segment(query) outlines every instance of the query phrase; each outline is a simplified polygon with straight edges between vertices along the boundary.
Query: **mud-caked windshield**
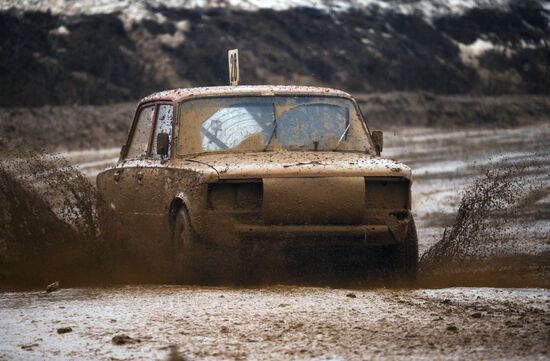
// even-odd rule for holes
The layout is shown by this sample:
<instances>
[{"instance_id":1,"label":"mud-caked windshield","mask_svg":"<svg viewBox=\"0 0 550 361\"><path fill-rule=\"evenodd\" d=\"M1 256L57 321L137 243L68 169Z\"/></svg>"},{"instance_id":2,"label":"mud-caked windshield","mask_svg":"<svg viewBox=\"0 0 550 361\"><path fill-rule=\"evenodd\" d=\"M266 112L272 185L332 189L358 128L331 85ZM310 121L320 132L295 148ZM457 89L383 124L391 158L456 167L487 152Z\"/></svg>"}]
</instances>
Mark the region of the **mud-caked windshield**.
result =
<instances>
[{"instance_id":1,"label":"mud-caked windshield","mask_svg":"<svg viewBox=\"0 0 550 361\"><path fill-rule=\"evenodd\" d=\"M237 151L308 150L328 151L341 150L369 152L372 148L365 125L360 119L353 102L345 98L301 96L277 96L275 97L228 97L202 98L185 101L181 106L179 128L178 154L210 152Z\"/></svg>"}]
</instances>

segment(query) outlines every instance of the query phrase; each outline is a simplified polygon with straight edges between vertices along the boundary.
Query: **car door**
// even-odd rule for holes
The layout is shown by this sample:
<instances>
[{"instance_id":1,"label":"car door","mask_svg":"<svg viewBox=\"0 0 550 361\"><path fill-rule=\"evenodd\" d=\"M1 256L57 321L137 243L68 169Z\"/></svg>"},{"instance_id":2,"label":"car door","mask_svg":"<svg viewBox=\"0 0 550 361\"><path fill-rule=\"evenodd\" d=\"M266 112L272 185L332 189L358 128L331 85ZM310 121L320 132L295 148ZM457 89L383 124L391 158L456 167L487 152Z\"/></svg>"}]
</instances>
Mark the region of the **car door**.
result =
<instances>
[{"instance_id":1,"label":"car door","mask_svg":"<svg viewBox=\"0 0 550 361\"><path fill-rule=\"evenodd\" d=\"M165 190L165 183L169 181L167 172L164 165L165 161L170 158L170 149L167 157L161 157L157 152L156 137L161 133L167 133L171 143L172 133L173 104L165 102L145 103L138 108L127 143L122 152L120 161L117 167L110 172L110 179L104 179L101 183L106 189L101 192L106 195L109 206L121 216L132 222L155 222L161 217L166 215L167 210Z\"/></svg>"}]
</instances>

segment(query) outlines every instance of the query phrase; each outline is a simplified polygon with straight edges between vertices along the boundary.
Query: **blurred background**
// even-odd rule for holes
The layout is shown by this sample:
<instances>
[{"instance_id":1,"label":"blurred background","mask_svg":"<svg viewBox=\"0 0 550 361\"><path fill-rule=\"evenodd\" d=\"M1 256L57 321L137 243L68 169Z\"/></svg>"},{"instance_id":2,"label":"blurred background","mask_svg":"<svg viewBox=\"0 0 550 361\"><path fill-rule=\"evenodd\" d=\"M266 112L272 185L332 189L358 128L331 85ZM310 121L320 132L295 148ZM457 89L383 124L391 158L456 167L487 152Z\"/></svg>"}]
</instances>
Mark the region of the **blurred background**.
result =
<instances>
[{"instance_id":1,"label":"blurred background","mask_svg":"<svg viewBox=\"0 0 550 361\"><path fill-rule=\"evenodd\" d=\"M340 88L355 94L373 126L387 128L392 125L451 126L471 124L480 125L516 125L541 120L550 108L546 95L550 92L549 1L472 0L463 1L425 0L297 0L275 1L245 0L166 0L81 0L1 0L0 5L0 105L1 147L23 146L53 150L119 146L124 139L136 100L152 92L168 88L227 84L227 49L239 48L242 84L282 84L315 85Z\"/></svg>"}]
</instances>

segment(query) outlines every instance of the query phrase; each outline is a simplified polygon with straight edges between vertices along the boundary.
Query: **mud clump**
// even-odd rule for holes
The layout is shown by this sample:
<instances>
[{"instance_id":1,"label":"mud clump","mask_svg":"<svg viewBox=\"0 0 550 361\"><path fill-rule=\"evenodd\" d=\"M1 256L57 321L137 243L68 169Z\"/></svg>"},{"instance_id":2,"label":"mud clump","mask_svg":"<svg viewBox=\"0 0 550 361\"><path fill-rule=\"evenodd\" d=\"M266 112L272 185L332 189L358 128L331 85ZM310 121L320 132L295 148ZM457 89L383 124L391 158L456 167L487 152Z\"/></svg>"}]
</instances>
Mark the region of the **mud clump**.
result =
<instances>
[{"instance_id":1,"label":"mud clump","mask_svg":"<svg viewBox=\"0 0 550 361\"><path fill-rule=\"evenodd\" d=\"M122 335L117 335L112 338L112 343L115 345L122 345L139 343L142 341L140 339L136 339L131 337L124 334L120 334Z\"/></svg>"},{"instance_id":2,"label":"mud clump","mask_svg":"<svg viewBox=\"0 0 550 361\"><path fill-rule=\"evenodd\" d=\"M61 327L63 328L58 328L57 331L58 334L62 334L69 333L73 331L71 327Z\"/></svg>"},{"instance_id":3,"label":"mud clump","mask_svg":"<svg viewBox=\"0 0 550 361\"><path fill-rule=\"evenodd\" d=\"M97 191L82 174L61 157L35 153L12 152L3 156L0 161L0 282L12 284L47 284L50 279L57 279L65 283L70 283L88 274L102 256L100 241L98 235L97 208L100 203Z\"/></svg>"},{"instance_id":4,"label":"mud clump","mask_svg":"<svg viewBox=\"0 0 550 361\"><path fill-rule=\"evenodd\" d=\"M47 286L46 291L46 293L50 293L55 292L59 290L60 286L58 281L55 282Z\"/></svg>"},{"instance_id":5,"label":"mud clump","mask_svg":"<svg viewBox=\"0 0 550 361\"><path fill-rule=\"evenodd\" d=\"M532 261L536 256L524 254L517 242L525 238L522 227L517 223L517 214L522 212L526 199L536 191L536 185L525 176L525 170L518 166L503 166L498 164L487 168L482 176L475 179L470 187L463 192L456 217L453 224L445 229L439 241L421 256L419 269L420 273L419 281L422 286L439 287L456 285L521 287L532 286L548 286L548 282L531 276L533 266ZM542 263L542 270L548 267L548 262Z\"/></svg>"},{"instance_id":6,"label":"mud clump","mask_svg":"<svg viewBox=\"0 0 550 361\"><path fill-rule=\"evenodd\" d=\"M179 350L178 346L174 345L170 345L169 348L170 351L168 355L165 359L167 361L185 361L189 359L181 352Z\"/></svg>"}]
</instances>

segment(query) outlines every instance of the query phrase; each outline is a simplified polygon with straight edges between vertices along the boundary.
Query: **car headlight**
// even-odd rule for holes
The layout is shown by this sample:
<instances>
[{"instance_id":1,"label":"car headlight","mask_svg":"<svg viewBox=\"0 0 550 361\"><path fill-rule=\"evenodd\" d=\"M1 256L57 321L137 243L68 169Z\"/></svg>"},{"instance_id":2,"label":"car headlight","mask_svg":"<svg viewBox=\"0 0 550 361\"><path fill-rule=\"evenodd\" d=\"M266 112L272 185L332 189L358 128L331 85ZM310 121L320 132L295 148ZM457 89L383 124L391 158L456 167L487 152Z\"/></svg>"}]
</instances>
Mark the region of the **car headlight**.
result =
<instances>
[{"instance_id":1,"label":"car headlight","mask_svg":"<svg viewBox=\"0 0 550 361\"><path fill-rule=\"evenodd\" d=\"M241 209L254 209L261 208L262 204L262 199L263 189L261 180L255 180L251 181L235 181L210 184L208 188L208 205L210 209L222 210Z\"/></svg>"}]
</instances>

